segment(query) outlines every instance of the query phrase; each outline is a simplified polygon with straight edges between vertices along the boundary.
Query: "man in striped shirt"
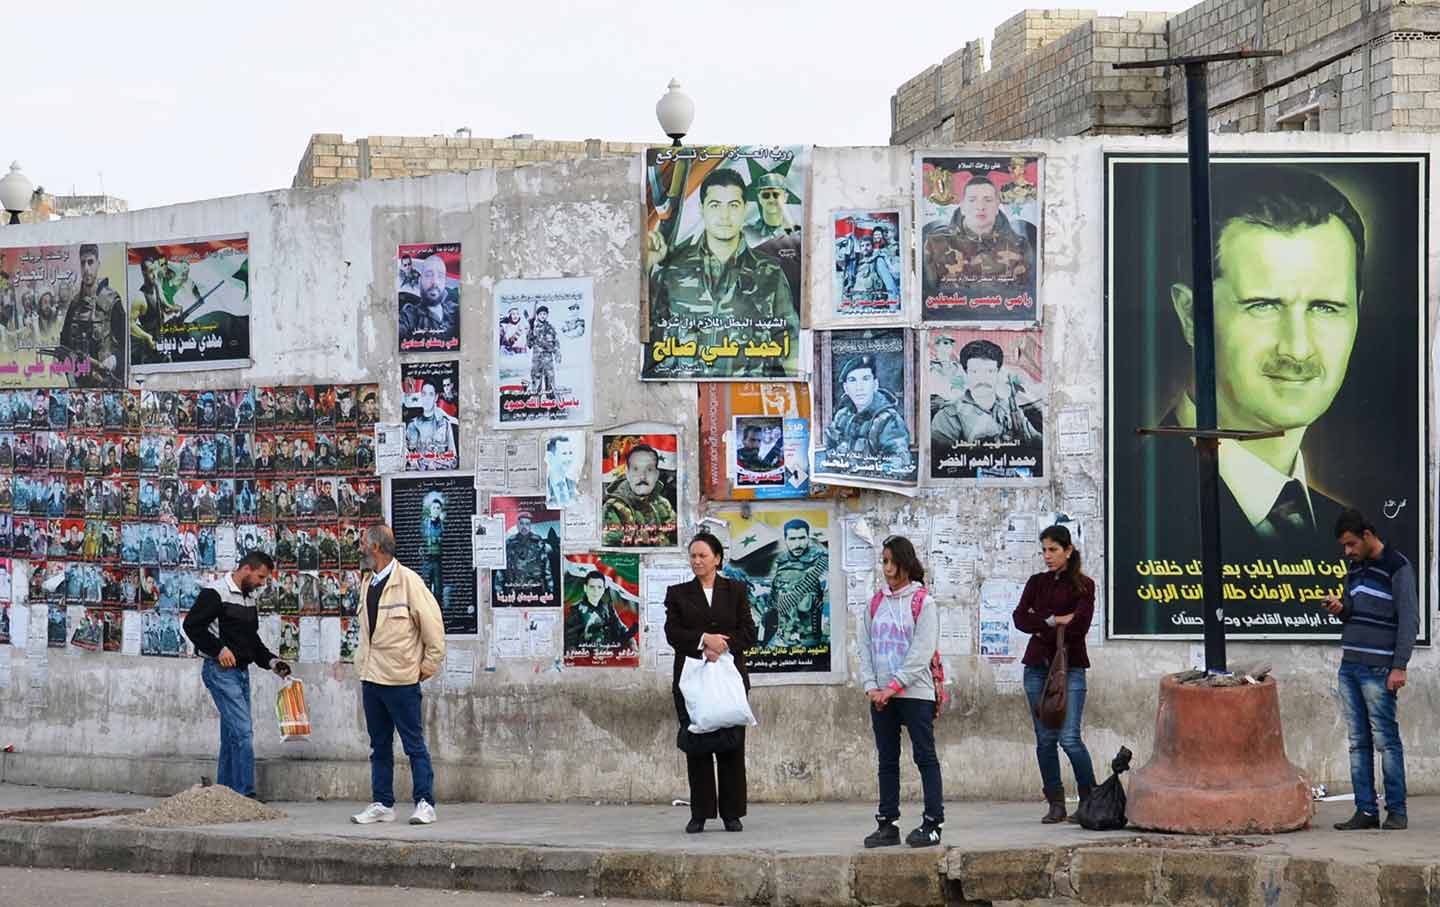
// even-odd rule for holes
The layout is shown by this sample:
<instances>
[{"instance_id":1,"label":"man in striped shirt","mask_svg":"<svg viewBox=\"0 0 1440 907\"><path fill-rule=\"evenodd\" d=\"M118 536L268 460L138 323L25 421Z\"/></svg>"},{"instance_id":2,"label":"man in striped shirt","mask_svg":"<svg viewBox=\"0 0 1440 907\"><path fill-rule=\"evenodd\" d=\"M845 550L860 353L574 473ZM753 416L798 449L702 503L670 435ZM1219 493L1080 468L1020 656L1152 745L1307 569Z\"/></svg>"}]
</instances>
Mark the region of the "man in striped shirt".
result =
<instances>
[{"instance_id":1,"label":"man in striped shirt","mask_svg":"<svg viewBox=\"0 0 1440 907\"><path fill-rule=\"evenodd\" d=\"M1348 821L1334 825L1339 831L1382 828L1400 831L1408 827L1403 747L1396 717L1397 692L1407 683L1406 671L1418 630L1417 582L1414 567L1403 555L1383 543L1361 512L1346 509L1336 521L1335 534L1350 564L1341 599L1330 594L1324 607L1344 622L1338 685L1348 729L1351 775L1357 811ZM1374 749L1380 749L1388 818L1380 825L1374 780Z\"/></svg>"}]
</instances>

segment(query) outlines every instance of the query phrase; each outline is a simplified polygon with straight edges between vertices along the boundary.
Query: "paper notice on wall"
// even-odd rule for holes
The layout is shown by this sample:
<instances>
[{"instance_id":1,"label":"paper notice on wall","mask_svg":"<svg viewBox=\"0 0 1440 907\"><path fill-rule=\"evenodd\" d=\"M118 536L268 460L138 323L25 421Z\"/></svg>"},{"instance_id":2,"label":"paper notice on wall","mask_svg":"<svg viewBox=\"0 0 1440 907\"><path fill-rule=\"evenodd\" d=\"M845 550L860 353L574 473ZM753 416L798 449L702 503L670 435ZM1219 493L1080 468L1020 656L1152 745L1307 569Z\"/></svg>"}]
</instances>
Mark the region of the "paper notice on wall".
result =
<instances>
[{"instance_id":1,"label":"paper notice on wall","mask_svg":"<svg viewBox=\"0 0 1440 907\"><path fill-rule=\"evenodd\" d=\"M261 615L259 619L259 627L258 631L262 640L270 651L278 653L282 625L281 616L277 614Z\"/></svg>"},{"instance_id":2,"label":"paper notice on wall","mask_svg":"<svg viewBox=\"0 0 1440 907\"><path fill-rule=\"evenodd\" d=\"M1057 415L1057 451L1062 456L1078 456L1087 455L1093 452L1094 447L1091 429L1089 408L1084 406L1060 408Z\"/></svg>"},{"instance_id":3,"label":"paper notice on wall","mask_svg":"<svg viewBox=\"0 0 1440 907\"><path fill-rule=\"evenodd\" d=\"M687 582L693 578L693 574L687 565L672 563L663 563L651 565L642 565L642 572L644 588L644 622L662 628L666 620L665 597L669 587Z\"/></svg>"},{"instance_id":4,"label":"paper notice on wall","mask_svg":"<svg viewBox=\"0 0 1440 907\"><path fill-rule=\"evenodd\" d=\"M341 662L342 626L340 617L322 617L320 623L319 660L324 663L331 664Z\"/></svg>"},{"instance_id":5,"label":"paper notice on wall","mask_svg":"<svg viewBox=\"0 0 1440 907\"><path fill-rule=\"evenodd\" d=\"M507 485L506 458L507 442L504 438L488 437L476 437L471 446L475 453L474 482L476 490L506 491Z\"/></svg>"},{"instance_id":6,"label":"paper notice on wall","mask_svg":"<svg viewBox=\"0 0 1440 907\"><path fill-rule=\"evenodd\" d=\"M557 657L559 653L556 637L559 614L557 610L527 611L525 615L525 657L541 659L549 659Z\"/></svg>"},{"instance_id":7,"label":"paper notice on wall","mask_svg":"<svg viewBox=\"0 0 1440 907\"><path fill-rule=\"evenodd\" d=\"M862 572L846 573L846 596L847 608L851 614L863 619L868 618L868 607L876 590L873 571L867 570Z\"/></svg>"},{"instance_id":8,"label":"paper notice on wall","mask_svg":"<svg viewBox=\"0 0 1440 907\"><path fill-rule=\"evenodd\" d=\"M141 613L134 611L125 611L123 614L121 654L131 656L140 656L142 647L142 624Z\"/></svg>"},{"instance_id":9,"label":"paper notice on wall","mask_svg":"<svg viewBox=\"0 0 1440 907\"><path fill-rule=\"evenodd\" d=\"M49 606L45 604L29 605L28 647L27 652L31 658L48 658L49 616Z\"/></svg>"},{"instance_id":10,"label":"paper notice on wall","mask_svg":"<svg viewBox=\"0 0 1440 907\"><path fill-rule=\"evenodd\" d=\"M562 510L562 546L565 551L581 552L588 551L599 546L600 539L598 510L592 496L582 495L575 500L574 504Z\"/></svg>"},{"instance_id":11,"label":"paper notice on wall","mask_svg":"<svg viewBox=\"0 0 1440 907\"><path fill-rule=\"evenodd\" d=\"M1006 659L1018 657L1021 653L1013 643L1012 634L1012 615L1023 589L1022 584L1001 580L990 579L983 583L980 593L979 630L979 654L991 658Z\"/></svg>"},{"instance_id":12,"label":"paper notice on wall","mask_svg":"<svg viewBox=\"0 0 1440 907\"><path fill-rule=\"evenodd\" d=\"M299 622L300 630L300 663L317 663L321 661L320 652L320 617L301 617Z\"/></svg>"},{"instance_id":13,"label":"paper notice on wall","mask_svg":"<svg viewBox=\"0 0 1440 907\"><path fill-rule=\"evenodd\" d=\"M939 648L942 655L955 656L973 656L973 635L970 609L951 606L939 608L940 628Z\"/></svg>"},{"instance_id":14,"label":"paper notice on wall","mask_svg":"<svg viewBox=\"0 0 1440 907\"><path fill-rule=\"evenodd\" d=\"M1192 670L1202 671L1206 671L1206 659L1205 644L1202 642L1189 644L1187 654L1187 667Z\"/></svg>"},{"instance_id":15,"label":"paper notice on wall","mask_svg":"<svg viewBox=\"0 0 1440 907\"><path fill-rule=\"evenodd\" d=\"M12 649L8 646L0 646L0 689L8 689L11 685L11 679Z\"/></svg>"},{"instance_id":16,"label":"paper notice on wall","mask_svg":"<svg viewBox=\"0 0 1440 907\"><path fill-rule=\"evenodd\" d=\"M843 525L843 568L846 572L853 571L868 571L873 569L876 561L874 530L865 516L846 516Z\"/></svg>"},{"instance_id":17,"label":"paper notice on wall","mask_svg":"<svg viewBox=\"0 0 1440 907\"><path fill-rule=\"evenodd\" d=\"M507 440L506 448L507 491L511 494L535 494L542 493L542 481L539 439L534 438Z\"/></svg>"},{"instance_id":18,"label":"paper notice on wall","mask_svg":"<svg viewBox=\"0 0 1440 907\"><path fill-rule=\"evenodd\" d=\"M216 564L227 570L235 567L237 554L236 539L236 526L232 524L221 524L216 527L215 537L216 543Z\"/></svg>"},{"instance_id":19,"label":"paper notice on wall","mask_svg":"<svg viewBox=\"0 0 1440 907\"><path fill-rule=\"evenodd\" d=\"M930 550L933 521L931 515L906 511L896 515L888 530L887 535L902 536L910 540L917 552ZM875 540L878 544L884 538Z\"/></svg>"},{"instance_id":20,"label":"paper notice on wall","mask_svg":"<svg viewBox=\"0 0 1440 907\"><path fill-rule=\"evenodd\" d=\"M30 645L29 630L30 605L18 602L12 604L9 610L11 646L22 651L26 651Z\"/></svg>"},{"instance_id":21,"label":"paper notice on wall","mask_svg":"<svg viewBox=\"0 0 1440 907\"><path fill-rule=\"evenodd\" d=\"M507 609L493 612L491 637L496 656L502 659L524 658L526 653L525 627L524 613Z\"/></svg>"},{"instance_id":22,"label":"paper notice on wall","mask_svg":"<svg viewBox=\"0 0 1440 907\"><path fill-rule=\"evenodd\" d=\"M405 431L402 423L375 423L374 430L375 471L377 475L387 475L405 472Z\"/></svg>"},{"instance_id":23,"label":"paper notice on wall","mask_svg":"<svg viewBox=\"0 0 1440 907\"><path fill-rule=\"evenodd\" d=\"M1039 543L1038 535L1040 529L1037 516L1032 513L1011 513L1007 519L1004 535L1005 545L1009 547L1038 547Z\"/></svg>"},{"instance_id":24,"label":"paper notice on wall","mask_svg":"<svg viewBox=\"0 0 1440 907\"><path fill-rule=\"evenodd\" d=\"M1023 678L1024 664L1016 659L1008 661L991 663L997 692L1005 694L1023 693Z\"/></svg>"},{"instance_id":25,"label":"paper notice on wall","mask_svg":"<svg viewBox=\"0 0 1440 907\"><path fill-rule=\"evenodd\" d=\"M471 516L472 566L476 569L500 570L506 568L505 518L504 514L496 515L477 514Z\"/></svg>"},{"instance_id":26,"label":"paper notice on wall","mask_svg":"<svg viewBox=\"0 0 1440 907\"><path fill-rule=\"evenodd\" d=\"M79 655L89 652L99 652L103 640L103 627L92 629L92 622L88 620L84 606L71 605L66 608L68 635L65 648L68 655Z\"/></svg>"},{"instance_id":27,"label":"paper notice on wall","mask_svg":"<svg viewBox=\"0 0 1440 907\"><path fill-rule=\"evenodd\" d=\"M444 675L443 682L445 691L462 691L472 689L475 679L476 655L474 649L451 647L447 651L443 671Z\"/></svg>"}]
</instances>

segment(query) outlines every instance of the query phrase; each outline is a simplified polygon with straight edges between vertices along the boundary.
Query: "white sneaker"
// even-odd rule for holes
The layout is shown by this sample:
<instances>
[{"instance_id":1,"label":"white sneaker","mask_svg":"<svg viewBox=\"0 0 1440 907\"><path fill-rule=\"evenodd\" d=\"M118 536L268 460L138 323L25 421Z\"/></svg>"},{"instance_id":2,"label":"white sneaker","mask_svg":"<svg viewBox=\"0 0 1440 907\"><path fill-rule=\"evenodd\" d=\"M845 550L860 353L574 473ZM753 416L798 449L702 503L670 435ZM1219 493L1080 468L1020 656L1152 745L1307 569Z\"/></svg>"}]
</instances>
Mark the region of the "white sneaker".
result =
<instances>
[{"instance_id":1,"label":"white sneaker","mask_svg":"<svg viewBox=\"0 0 1440 907\"><path fill-rule=\"evenodd\" d=\"M359 813L351 816L351 821L356 824L370 824L380 822L393 822L395 818L395 812L393 808L384 806L380 803L374 801L366 809Z\"/></svg>"},{"instance_id":2,"label":"white sneaker","mask_svg":"<svg viewBox=\"0 0 1440 907\"><path fill-rule=\"evenodd\" d=\"M415 810L408 823L412 825L433 824L436 820L436 813L434 807L428 802L423 800L416 804Z\"/></svg>"}]
</instances>

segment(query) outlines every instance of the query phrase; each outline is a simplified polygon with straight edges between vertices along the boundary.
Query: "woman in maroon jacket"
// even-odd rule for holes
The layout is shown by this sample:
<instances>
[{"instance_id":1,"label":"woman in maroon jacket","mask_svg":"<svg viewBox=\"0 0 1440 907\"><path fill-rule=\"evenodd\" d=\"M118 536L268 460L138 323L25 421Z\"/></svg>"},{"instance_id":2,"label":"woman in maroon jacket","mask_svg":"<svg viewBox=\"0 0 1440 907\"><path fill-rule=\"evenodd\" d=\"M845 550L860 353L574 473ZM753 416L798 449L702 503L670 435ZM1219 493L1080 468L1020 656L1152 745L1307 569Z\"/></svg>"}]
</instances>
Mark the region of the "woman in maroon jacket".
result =
<instances>
[{"instance_id":1,"label":"woman in maroon jacket","mask_svg":"<svg viewBox=\"0 0 1440 907\"><path fill-rule=\"evenodd\" d=\"M1088 798L1096 782L1091 758L1080 734L1086 693L1086 669L1090 666L1084 640L1093 616L1095 583L1082 572L1080 551L1074 547L1068 528L1054 524L1041 532L1042 554L1047 570L1029 578L1012 619L1016 628L1032 635L1024 655L1024 686L1030 707L1036 738L1036 752L1049 810L1041 822L1051 824L1066 820L1065 798L1057 746L1065 751L1071 763L1082 802ZM1068 673L1065 720L1060 729L1050 729L1038 720L1038 707L1045 685L1050 663L1056 653L1059 628L1064 626Z\"/></svg>"}]
</instances>

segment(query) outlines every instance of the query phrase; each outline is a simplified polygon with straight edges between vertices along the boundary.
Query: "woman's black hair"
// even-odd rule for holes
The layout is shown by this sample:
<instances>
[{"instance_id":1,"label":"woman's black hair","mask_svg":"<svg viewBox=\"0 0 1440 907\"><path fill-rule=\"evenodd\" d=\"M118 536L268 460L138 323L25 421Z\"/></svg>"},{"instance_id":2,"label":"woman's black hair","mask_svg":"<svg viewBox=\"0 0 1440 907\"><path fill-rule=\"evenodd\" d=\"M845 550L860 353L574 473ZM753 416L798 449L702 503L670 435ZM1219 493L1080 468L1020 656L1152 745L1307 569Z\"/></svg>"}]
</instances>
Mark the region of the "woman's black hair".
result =
<instances>
[{"instance_id":1,"label":"woman's black hair","mask_svg":"<svg viewBox=\"0 0 1440 907\"><path fill-rule=\"evenodd\" d=\"M1067 558L1066 571L1075 592L1083 594L1085 590L1085 582L1086 577L1081 567L1081 554L1078 548L1074 547L1069 529L1063 525L1055 524L1042 531L1040 535L1040 542L1051 541L1063 548L1071 548L1070 553Z\"/></svg>"},{"instance_id":2,"label":"woman's black hair","mask_svg":"<svg viewBox=\"0 0 1440 907\"><path fill-rule=\"evenodd\" d=\"M719 558L720 566L723 566L724 558L724 550L723 545L718 537L707 531L700 531L691 540L687 546L687 550L697 542L702 542L710 548L713 554Z\"/></svg>"},{"instance_id":3,"label":"woman's black hair","mask_svg":"<svg viewBox=\"0 0 1440 907\"><path fill-rule=\"evenodd\" d=\"M901 536L890 536L883 541L882 545L884 549L890 553L892 563L911 581L923 583L925 571L919 560L913 544L908 538Z\"/></svg>"}]
</instances>

